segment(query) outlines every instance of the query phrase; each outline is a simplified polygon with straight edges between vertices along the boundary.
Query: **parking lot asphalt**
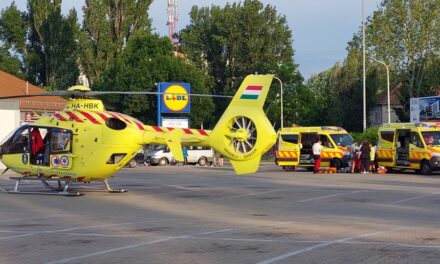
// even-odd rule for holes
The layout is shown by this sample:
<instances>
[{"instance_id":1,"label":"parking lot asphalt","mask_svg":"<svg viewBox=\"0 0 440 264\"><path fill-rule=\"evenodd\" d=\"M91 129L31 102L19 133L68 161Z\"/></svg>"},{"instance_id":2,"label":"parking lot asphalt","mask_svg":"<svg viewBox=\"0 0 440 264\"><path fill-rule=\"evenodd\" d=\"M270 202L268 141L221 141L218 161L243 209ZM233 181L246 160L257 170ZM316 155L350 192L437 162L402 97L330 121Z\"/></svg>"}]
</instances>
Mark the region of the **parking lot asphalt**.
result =
<instances>
[{"instance_id":1,"label":"parking lot asphalt","mask_svg":"<svg viewBox=\"0 0 440 264\"><path fill-rule=\"evenodd\" d=\"M97 191L103 185L98 183L76 185L86 194L79 197L66 197L42 195L27 195L0 193L0 263L171 263L256 263L260 264L277 263L440 263L440 174L423 176L411 173L375 174L314 174L304 171L286 172L273 165L263 164L258 173L238 177L230 167L149 167L125 168L109 180L113 187L128 189L128 193L115 194ZM0 177L0 190L13 188L14 181L8 179L7 174ZM31 181L26 188L41 190L41 185Z\"/></svg>"}]
</instances>

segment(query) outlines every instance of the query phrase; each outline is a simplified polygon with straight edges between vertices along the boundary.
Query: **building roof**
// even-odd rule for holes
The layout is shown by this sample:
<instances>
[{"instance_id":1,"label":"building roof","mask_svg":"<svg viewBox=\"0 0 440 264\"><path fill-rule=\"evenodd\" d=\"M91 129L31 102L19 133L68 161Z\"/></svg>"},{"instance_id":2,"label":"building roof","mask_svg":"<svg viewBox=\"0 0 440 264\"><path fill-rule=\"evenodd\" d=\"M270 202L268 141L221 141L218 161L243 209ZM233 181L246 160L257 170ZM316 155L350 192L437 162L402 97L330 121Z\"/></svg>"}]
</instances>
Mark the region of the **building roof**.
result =
<instances>
[{"instance_id":1,"label":"building roof","mask_svg":"<svg viewBox=\"0 0 440 264\"><path fill-rule=\"evenodd\" d=\"M392 105L396 106L401 105L399 98L400 92L401 94L402 83L399 83L395 85L390 87L390 105ZM388 105L388 100L387 89L385 89L385 90L378 94L376 98L377 99L376 102L377 105Z\"/></svg>"},{"instance_id":2,"label":"building roof","mask_svg":"<svg viewBox=\"0 0 440 264\"><path fill-rule=\"evenodd\" d=\"M21 95L29 95L43 93L46 91L40 88L14 76L3 71L0 71L0 97L12 96ZM43 96L39 97L19 98L12 99L8 99L8 101L19 101L20 105L20 110L44 110L55 111L62 110L67 101L61 97L55 96Z\"/></svg>"}]
</instances>

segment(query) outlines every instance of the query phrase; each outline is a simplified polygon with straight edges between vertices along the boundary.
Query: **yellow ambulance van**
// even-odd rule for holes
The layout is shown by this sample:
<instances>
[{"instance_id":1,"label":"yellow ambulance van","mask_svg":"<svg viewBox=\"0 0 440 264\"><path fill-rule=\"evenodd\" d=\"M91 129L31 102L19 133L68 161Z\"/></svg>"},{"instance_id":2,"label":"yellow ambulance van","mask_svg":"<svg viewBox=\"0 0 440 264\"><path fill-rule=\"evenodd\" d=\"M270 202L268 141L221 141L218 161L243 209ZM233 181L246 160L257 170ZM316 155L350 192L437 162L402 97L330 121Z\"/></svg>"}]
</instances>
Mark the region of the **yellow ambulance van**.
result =
<instances>
[{"instance_id":1,"label":"yellow ambulance van","mask_svg":"<svg viewBox=\"0 0 440 264\"><path fill-rule=\"evenodd\" d=\"M305 167L309 170L313 170L314 162L312 147L318 137L322 140L321 167L334 167L338 169L342 167L348 167L351 160L349 148L354 142L353 138L343 128L332 126L321 126L317 127L292 127L280 129L277 136L277 141L275 147L275 163L287 170L294 170L296 166Z\"/></svg>"},{"instance_id":2,"label":"yellow ambulance van","mask_svg":"<svg viewBox=\"0 0 440 264\"><path fill-rule=\"evenodd\" d=\"M379 129L378 145L376 151L376 160L379 166L387 167L388 170L393 169L413 169L424 174L430 174L432 171L440 169L440 123L420 122L422 123L394 123L382 125Z\"/></svg>"}]
</instances>

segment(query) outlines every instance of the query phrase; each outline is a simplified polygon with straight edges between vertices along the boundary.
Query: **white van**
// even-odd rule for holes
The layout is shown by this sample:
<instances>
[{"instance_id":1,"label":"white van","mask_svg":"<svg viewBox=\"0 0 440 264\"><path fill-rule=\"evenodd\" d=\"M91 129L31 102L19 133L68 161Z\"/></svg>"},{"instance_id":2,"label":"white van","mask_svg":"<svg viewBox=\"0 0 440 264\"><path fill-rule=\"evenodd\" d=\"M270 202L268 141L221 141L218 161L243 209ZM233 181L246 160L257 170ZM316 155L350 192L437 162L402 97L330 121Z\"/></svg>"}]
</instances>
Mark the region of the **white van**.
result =
<instances>
[{"instance_id":1,"label":"white van","mask_svg":"<svg viewBox=\"0 0 440 264\"><path fill-rule=\"evenodd\" d=\"M188 155L187 159L189 164L197 164L201 166L204 166L208 164L212 164L214 159L214 152L212 148L206 147L202 147L188 146ZM168 147L162 146L158 146L158 147L147 153L147 160L151 165L155 165L164 166L170 164L174 164L175 160L171 152Z\"/></svg>"}]
</instances>

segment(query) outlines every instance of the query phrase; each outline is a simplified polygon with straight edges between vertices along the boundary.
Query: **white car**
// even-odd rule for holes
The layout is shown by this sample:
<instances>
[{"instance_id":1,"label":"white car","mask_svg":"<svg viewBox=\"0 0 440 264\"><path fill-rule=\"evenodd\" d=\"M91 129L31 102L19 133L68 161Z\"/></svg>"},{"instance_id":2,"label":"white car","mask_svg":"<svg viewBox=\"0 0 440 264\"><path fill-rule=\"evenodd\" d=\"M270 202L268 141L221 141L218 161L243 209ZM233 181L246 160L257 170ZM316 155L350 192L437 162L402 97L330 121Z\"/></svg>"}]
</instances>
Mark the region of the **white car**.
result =
<instances>
[{"instance_id":1,"label":"white car","mask_svg":"<svg viewBox=\"0 0 440 264\"><path fill-rule=\"evenodd\" d=\"M202 147L188 146L188 155L187 159L189 164L197 164L201 166L205 166L212 163L214 159L214 149L207 147ZM168 147L161 146L151 151L147 155L147 161L152 165L156 165L163 166L175 163L175 160L171 152Z\"/></svg>"}]
</instances>

